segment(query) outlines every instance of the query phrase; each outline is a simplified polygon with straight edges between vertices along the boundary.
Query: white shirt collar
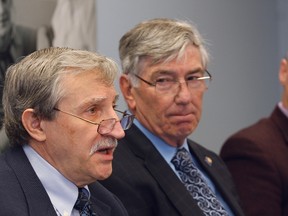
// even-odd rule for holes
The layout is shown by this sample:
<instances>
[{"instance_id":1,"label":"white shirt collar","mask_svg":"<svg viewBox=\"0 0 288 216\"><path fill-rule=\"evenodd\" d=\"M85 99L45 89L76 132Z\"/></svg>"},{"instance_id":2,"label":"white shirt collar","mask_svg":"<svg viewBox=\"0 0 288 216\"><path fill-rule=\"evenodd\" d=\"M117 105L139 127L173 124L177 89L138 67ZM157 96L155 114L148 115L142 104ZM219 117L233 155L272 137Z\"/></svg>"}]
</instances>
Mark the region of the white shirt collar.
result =
<instances>
[{"instance_id":1,"label":"white shirt collar","mask_svg":"<svg viewBox=\"0 0 288 216\"><path fill-rule=\"evenodd\" d=\"M77 210L73 210L73 208L78 196L78 190L77 186L66 178L57 170L52 166L36 152L33 148L26 144L23 148L26 155L41 182L45 189L57 213L63 216L70 215L75 215L71 213Z\"/></svg>"},{"instance_id":2,"label":"white shirt collar","mask_svg":"<svg viewBox=\"0 0 288 216\"><path fill-rule=\"evenodd\" d=\"M278 105L279 108L288 119L288 110L284 107L282 102L279 102Z\"/></svg>"},{"instance_id":3,"label":"white shirt collar","mask_svg":"<svg viewBox=\"0 0 288 216\"><path fill-rule=\"evenodd\" d=\"M154 134L146 128L136 119L135 118L133 123L144 133L144 134L151 142L162 156L171 167L174 171L174 166L171 162L171 160L174 156L177 150L177 147L172 146L167 143L159 137ZM186 138L180 148L184 148L189 152L190 152L187 141L187 139Z\"/></svg>"}]
</instances>

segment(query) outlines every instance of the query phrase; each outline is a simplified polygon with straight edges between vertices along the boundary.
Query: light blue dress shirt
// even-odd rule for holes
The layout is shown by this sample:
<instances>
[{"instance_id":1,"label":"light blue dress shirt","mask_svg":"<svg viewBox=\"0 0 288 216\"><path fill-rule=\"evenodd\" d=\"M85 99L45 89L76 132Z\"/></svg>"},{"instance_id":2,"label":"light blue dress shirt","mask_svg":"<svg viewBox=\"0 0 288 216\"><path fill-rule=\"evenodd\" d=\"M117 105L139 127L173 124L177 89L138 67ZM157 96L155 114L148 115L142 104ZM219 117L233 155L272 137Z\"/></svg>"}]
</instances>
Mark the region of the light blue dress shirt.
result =
<instances>
[{"instance_id":1,"label":"light blue dress shirt","mask_svg":"<svg viewBox=\"0 0 288 216\"><path fill-rule=\"evenodd\" d=\"M168 144L163 140L157 136L156 136L148 130L135 118L133 123L137 126L152 143L165 160L169 165L174 172L178 177L181 181L181 179L179 175L171 161L171 160L174 156L176 154L177 148L172 146ZM216 188L214 184L209 177L201 167L192 154L191 155L193 161L196 165L200 172L202 176L207 182L209 186L215 194L218 199L222 204L229 215L232 216L234 215L231 210L227 203L225 202L223 198L219 192ZM182 146L190 152L187 141L187 139L186 138Z\"/></svg>"},{"instance_id":2,"label":"light blue dress shirt","mask_svg":"<svg viewBox=\"0 0 288 216\"><path fill-rule=\"evenodd\" d=\"M45 160L32 148L28 145L25 145L23 148L26 155L41 182L45 189L51 201L58 216L79 216L79 211L73 208L78 196L78 187L73 183L66 178L57 170L52 166ZM89 191L87 185L85 188Z\"/></svg>"}]
</instances>

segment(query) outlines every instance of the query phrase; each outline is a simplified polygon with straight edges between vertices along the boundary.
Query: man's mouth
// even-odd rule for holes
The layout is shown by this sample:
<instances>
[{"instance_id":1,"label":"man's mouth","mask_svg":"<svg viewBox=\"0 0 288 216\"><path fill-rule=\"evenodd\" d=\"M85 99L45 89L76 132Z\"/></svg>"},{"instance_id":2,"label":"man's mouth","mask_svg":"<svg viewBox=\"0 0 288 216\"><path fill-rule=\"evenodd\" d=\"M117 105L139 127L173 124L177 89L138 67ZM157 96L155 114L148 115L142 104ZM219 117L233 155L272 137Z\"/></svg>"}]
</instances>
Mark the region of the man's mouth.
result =
<instances>
[{"instance_id":1,"label":"man's mouth","mask_svg":"<svg viewBox=\"0 0 288 216\"><path fill-rule=\"evenodd\" d=\"M105 154L112 154L116 147L117 147L118 143L116 139L114 138L107 138L105 139L100 141L93 146L92 147L90 153L90 155L94 154L96 151L96 153Z\"/></svg>"},{"instance_id":2,"label":"man's mouth","mask_svg":"<svg viewBox=\"0 0 288 216\"><path fill-rule=\"evenodd\" d=\"M107 148L105 148L97 150L96 152L102 154L112 154L115 148L114 146L113 148L111 147Z\"/></svg>"}]
</instances>

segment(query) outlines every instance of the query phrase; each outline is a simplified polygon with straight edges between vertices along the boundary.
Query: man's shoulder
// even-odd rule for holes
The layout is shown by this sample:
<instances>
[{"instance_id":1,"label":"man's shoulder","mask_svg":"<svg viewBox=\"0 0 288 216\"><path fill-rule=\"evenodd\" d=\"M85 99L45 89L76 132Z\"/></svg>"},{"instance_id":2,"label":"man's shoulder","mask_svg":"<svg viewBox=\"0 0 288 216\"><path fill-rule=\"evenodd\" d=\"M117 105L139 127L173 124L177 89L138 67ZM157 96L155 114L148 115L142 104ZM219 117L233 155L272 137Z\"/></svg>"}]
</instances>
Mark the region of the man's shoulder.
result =
<instances>
[{"instance_id":1,"label":"man's shoulder","mask_svg":"<svg viewBox=\"0 0 288 216\"><path fill-rule=\"evenodd\" d=\"M10 153L9 155L6 151L5 153L1 153L0 158L0 189L1 191L0 196L0 200L4 200L11 201L12 198L7 199L7 195L11 194L11 192L15 196L17 196L18 201L21 202L20 200L24 200L23 190L15 173L15 170L10 165L7 161L7 157L12 154Z\"/></svg>"},{"instance_id":2,"label":"man's shoulder","mask_svg":"<svg viewBox=\"0 0 288 216\"><path fill-rule=\"evenodd\" d=\"M97 181L93 183L89 185L88 185L91 195L95 195L97 197L102 197L103 194L106 197L113 197L113 194L103 186Z\"/></svg>"},{"instance_id":3,"label":"man's shoulder","mask_svg":"<svg viewBox=\"0 0 288 216\"><path fill-rule=\"evenodd\" d=\"M25 156L23 151L23 155L20 148L16 150L12 148L9 148L4 151L4 152L0 154L0 182L4 182L11 183L13 178L14 179L17 180L17 178L16 173L18 168L24 172L26 171L22 169L26 167L26 165L25 160L20 155Z\"/></svg>"},{"instance_id":4,"label":"man's shoulder","mask_svg":"<svg viewBox=\"0 0 288 216\"><path fill-rule=\"evenodd\" d=\"M190 139L186 140L188 141L188 145L190 149L191 152L197 155L201 154L202 155L212 156L218 158L219 156L213 151L205 147L205 146L198 143Z\"/></svg>"},{"instance_id":5,"label":"man's shoulder","mask_svg":"<svg viewBox=\"0 0 288 216\"><path fill-rule=\"evenodd\" d=\"M281 133L281 131L277 125L273 122L271 118L264 118L260 119L256 122L241 129L235 132L228 137L223 144L222 148L225 147L232 145L240 145L244 147L243 145L252 147L252 145L254 146L259 145L262 149L265 145L269 145L267 147L274 143L276 138L276 140L279 140L282 136L278 133Z\"/></svg>"},{"instance_id":6,"label":"man's shoulder","mask_svg":"<svg viewBox=\"0 0 288 216\"><path fill-rule=\"evenodd\" d=\"M259 141L263 139L263 140L267 140L270 137L272 133L277 133L279 130L279 126L282 122L286 122L287 125L287 119L282 117L284 117L284 115L277 106L276 106L274 110L271 114L271 115L267 117L263 117L248 125L231 134L227 139L227 140L236 139L242 139L240 138L251 140L249 139L254 139Z\"/></svg>"},{"instance_id":7,"label":"man's shoulder","mask_svg":"<svg viewBox=\"0 0 288 216\"><path fill-rule=\"evenodd\" d=\"M188 144L191 152L198 161L207 172L207 167L209 167L209 169L212 173L213 171L215 175L221 175L229 176L227 168L222 159L218 154L213 151L208 149L202 145L199 144L191 140L188 140ZM221 170L221 174L219 173L217 173L220 169ZM216 174L215 171L216 171L217 171Z\"/></svg>"}]
</instances>

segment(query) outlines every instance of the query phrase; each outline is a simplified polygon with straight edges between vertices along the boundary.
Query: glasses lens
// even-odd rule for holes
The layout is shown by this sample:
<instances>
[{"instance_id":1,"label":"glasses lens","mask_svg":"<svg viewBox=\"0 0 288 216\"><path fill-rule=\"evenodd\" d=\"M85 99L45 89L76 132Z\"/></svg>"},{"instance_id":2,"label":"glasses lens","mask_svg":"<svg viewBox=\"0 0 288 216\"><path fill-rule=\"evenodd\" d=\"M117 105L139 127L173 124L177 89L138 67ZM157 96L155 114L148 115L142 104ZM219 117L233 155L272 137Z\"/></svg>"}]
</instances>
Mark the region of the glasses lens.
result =
<instances>
[{"instance_id":1,"label":"glasses lens","mask_svg":"<svg viewBox=\"0 0 288 216\"><path fill-rule=\"evenodd\" d=\"M112 118L114 119L109 119L103 120L101 121L99 126L98 129L98 133L103 134L107 134L111 132L116 122L116 119Z\"/></svg>"},{"instance_id":2,"label":"glasses lens","mask_svg":"<svg viewBox=\"0 0 288 216\"><path fill-rule=\"evenodd\" d=\"M177 88L179 84L178 82L174 81L164 81L160 82L156 82L156 90L160 92L165 92L177 89Z\"/></svg>"},{"instance_id":3,"label":"glasses lens","mask_svg":"<svg viewBox=\"0 0 288 216\"><path fill-rule=\"evenodd\" d=\"M187 86L188 84L189 89L194 90L204 90L208 88L210 81L210 77L206 76L207 77L202 77L197 80L191 80L187 81Z\"/></svg>"},{"instance_id":4,"label":"glasses lens","mask_svg":"<svg viewBox=\"0 0 288 216\"><path fill-rule=\"evenodd\" d=\"M208 74L205 75L207 76L202 77L201 81L200 79L199 82L203 82L201 83L203 87L207 89L209 86L211 79L212 78L208 76Z\"/></svg>"},{"instance_id":5,"label":"glasses lens","mask_svg":"<svg viewBox=\"0 0 288 216\"><path fill-rule=\"evenodd\" d=\"M122 119L120 121L121 125L124 131L125 130L126 130L130 128L133 122L134 116L132 115L124 115Z\"/></svg>"}]
</instances>

